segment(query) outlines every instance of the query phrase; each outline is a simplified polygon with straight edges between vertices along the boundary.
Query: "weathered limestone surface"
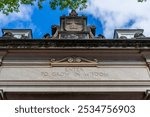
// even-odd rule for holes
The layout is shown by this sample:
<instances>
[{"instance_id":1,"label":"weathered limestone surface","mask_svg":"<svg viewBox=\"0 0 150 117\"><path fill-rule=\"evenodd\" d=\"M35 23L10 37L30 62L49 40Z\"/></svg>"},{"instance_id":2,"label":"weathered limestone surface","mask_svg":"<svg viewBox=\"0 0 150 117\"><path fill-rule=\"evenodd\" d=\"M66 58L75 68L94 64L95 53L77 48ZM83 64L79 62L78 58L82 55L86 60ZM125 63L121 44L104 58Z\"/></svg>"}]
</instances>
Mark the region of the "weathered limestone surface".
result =
<instances>
[{"instance_id":1,"label":"weathered limestone surface","mask_svg":"<svg viewBox=\"0 0 150 117\"><path fill-rule=\"evenodd\" d=\"M93 81L91 80L98 81L111 81L116 80L120 81L127 80L135 80L133 81L140 80L150 80L149 66L146 62L145 58L142 56L146 54L140 54L140 52L138 51L130 50L114 50L116 51L111 50L105 51L107 50L101 51L103 50L88 50L90 51L84 50L48 50L50 51L42 50L31 50L33 51L27 50L22 51L20 50L12 50L7 53L7 55L2 54L3 56L1 60L0 76L0 80L3 81L3 80L10 81L29 81L37 81L35 80L42 81L55 81L53 80L62 81L68 81L68 80L72 81L76 80L81 81L89 81L87 80ZM69 61L72 60L74 61Z\"/></svg>"},{"instance_id":2,"label":"weathered limestone surface","mask_svg":"<svg viewBox=\"0 0 150 117\"><path fill-rule=\"evenodd\" d=\"M143 66L139 67L130 66L122 67L124 66L113 67L109 66L105 67L46 67L48 68L44 67L25 67L21 66L23 67L2 67L0 73L0 80L7 80L11 81L16 80L39 80L51 80L49 81L56 80L68 80L72 81L77 80L150 80L150 76L148 68Z\"/></svg>"},{"instance_id":3,"label":"weathered limestone surface","mask_svg":"<svg viewBox=\"0 0 150 117\"><path fill-rule=\"evenodd\" d=\"M150 81L150 38L139 35L140 36L136 38L126 39L117 38L119 39L104 39L105 37L103 35L95 36L96 30L95 26L87 26L87 17L83 16L80 16L73 10L69 16L62 16L60 19L60 26L56 25L52 26L52 37L47 33L43 40L35 39L25 39L17 40L7 36L0 38L0 99L25 99L26 96L30 99L52 99L51 95L58 99L58 96L54 96L53 93L59 94L57 93L61 92L62 94L66 92L71 93L71 97L75 97L72 92L76 93L80 91L80 95L77 95L77 97L82 97L85 92L89 95L84 95L85 99L94 93L96 98L89 98L87 99L149 99ZM124 96L123 93L127 93ZM44 94L41 98L40 96ZM63 99L62 97L59 99ZM122 97L124 98L117 98Z\"/></svg>"}]
</instances>

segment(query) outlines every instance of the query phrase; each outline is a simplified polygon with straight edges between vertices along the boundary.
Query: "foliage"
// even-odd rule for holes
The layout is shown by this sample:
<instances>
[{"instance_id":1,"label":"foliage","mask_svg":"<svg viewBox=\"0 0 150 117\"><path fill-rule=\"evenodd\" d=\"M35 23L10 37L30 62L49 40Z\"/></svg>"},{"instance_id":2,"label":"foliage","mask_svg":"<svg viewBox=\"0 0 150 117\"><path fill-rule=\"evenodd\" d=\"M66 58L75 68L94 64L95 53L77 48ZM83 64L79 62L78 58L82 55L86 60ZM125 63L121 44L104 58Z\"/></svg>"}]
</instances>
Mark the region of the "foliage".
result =
<instances>
[{"instance_id":1,"label":"foliage","mask_svg":"<svg viewBox=\"0 0 150 117\"><path fill-rule=\"evenodd\" d=\"M28 5L33 5L38 4L38 6L41 10L42 6L42 3L48 1L46 0L0 0L0 12L2 12L4 14L8 15L10 13L15 12L19 12L19 8L21 4ZM62 10L66 8L74 9L74 10L79 8L81 10L87 7L86 2L87 4L87 0L48 0L51 8L54 10L57 8L55 7L59 7L61 11Z\"/></svg>"},{"instance_id":2,"label":"foliage","mask_svg":"<svg viewBox=\"0 0 150 117\"><path fill-rule=\"evenodd\" d=\"M2 12L4 14L8 15L10 13L15 12L19 12L19 8L21 4L28 5L33 5L37 4L40 9L42 8L42 3L48 1L49 1L50 6L54 11L57 7L61 8L59 9L62 10L66 8L73 9L73 10L78 9L82 10L88 6L86 4L88 0L0 0L0 12ZM146 2L147 0L136 0L139 2L144 2L144 1Z\"/></svg>"},{"instance_id":3,"label":"foliage","mask_svg":"<svg viewBox=\"0 0 150 117\"><path fill-rule=\"evenodd\" d=\"M146 2L148 0L136 0L139 2Z\"/></svg>"}]
</instances>

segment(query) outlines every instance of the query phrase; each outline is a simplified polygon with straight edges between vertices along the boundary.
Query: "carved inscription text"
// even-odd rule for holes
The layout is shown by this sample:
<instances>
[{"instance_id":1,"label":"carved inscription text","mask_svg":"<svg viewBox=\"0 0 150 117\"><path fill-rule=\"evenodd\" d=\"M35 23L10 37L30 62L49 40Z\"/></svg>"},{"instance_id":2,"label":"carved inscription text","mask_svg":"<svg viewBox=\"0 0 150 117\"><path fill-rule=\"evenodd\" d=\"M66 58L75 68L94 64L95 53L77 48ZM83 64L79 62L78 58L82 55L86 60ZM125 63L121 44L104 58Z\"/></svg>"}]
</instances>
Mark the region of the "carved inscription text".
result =
<instances>
[{"instance_id":1,"label":"carved inscription text","mask_svg":"<svg viewBox=\"0 0 150 117\"><path fill-rule=\"evenodd\" d=\"M79 79L83 80L81 79L88 79L86 80L90 79L93 80L91 79L95 79L99 80L105 77L108 77L108 73L107 73L100 71L89 71L91 70L86 71L84 68L80 67L66 67L62 68L59 72L57 69L57 71L41 72L42 77L45 79L68 79L66 80L72 79L76 79L81 80Z\"/></svg>"}]
</instances>

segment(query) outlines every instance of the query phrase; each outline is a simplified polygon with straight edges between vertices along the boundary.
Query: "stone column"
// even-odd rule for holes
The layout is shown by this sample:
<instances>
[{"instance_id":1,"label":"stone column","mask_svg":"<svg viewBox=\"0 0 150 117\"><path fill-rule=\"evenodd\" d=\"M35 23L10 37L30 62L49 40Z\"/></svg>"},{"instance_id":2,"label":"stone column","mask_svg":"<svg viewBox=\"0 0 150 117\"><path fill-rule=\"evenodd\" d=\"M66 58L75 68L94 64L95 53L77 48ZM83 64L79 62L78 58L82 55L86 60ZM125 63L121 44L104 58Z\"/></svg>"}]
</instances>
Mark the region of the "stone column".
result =
<instances>
[{"instance_id":1,"label":"stone column","mask_svg":"<svg viewBox=\"0 0 150 117\"><path fill-rule=\"evenodd\" d=\"M3 61L4 57L6 56L8 52L6 51L0 51L0 74L1 72L2 66L1 68ZM0 89L0 100L4 100L4 93L3 89Z\"/></svg>"},{"instance_id":2,"label":"stone column","mask_svg":"<svg viewBox=\"0 0 150 117\"><path fill-rule=\"evenodd\" d=\"M150 52L146 51L147 52L141 52L142 55L145 60L145 62L147 66L149 69L150 71ZM145 100L150 100L150 89L146 90L145 96Z\"/></svg>"}]
</instances>

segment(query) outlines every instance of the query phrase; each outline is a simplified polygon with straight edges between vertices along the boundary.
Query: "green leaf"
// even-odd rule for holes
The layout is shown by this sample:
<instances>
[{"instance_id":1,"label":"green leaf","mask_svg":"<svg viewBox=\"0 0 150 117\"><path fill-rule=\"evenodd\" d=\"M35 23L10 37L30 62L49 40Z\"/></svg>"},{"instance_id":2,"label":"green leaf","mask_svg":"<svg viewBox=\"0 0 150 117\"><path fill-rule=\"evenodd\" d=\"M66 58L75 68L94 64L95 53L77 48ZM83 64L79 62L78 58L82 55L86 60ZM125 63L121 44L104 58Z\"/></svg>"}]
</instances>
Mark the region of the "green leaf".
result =
<instances>
[{"instance_id":1,"label":"green leaf","mask_svg":"<svg viewBox=\"0 0 150 117\"><path fill-rule=\"evenodd\" d=\"M0 0L0 12L2 12L4 14L8 15L10 13L15 12L19 12L19 8L21 4L26 5L36 5L37 2L37 7L38 5L39 9L42 9L43 7L43 2L49 1L50 5L50 6L54 11L57 7L61 10L63 10L67 8L74 9L74 10L78 9L82 10L82 9L86 8L86 4L87 0Z\"/></svg>"}]
</instances>

